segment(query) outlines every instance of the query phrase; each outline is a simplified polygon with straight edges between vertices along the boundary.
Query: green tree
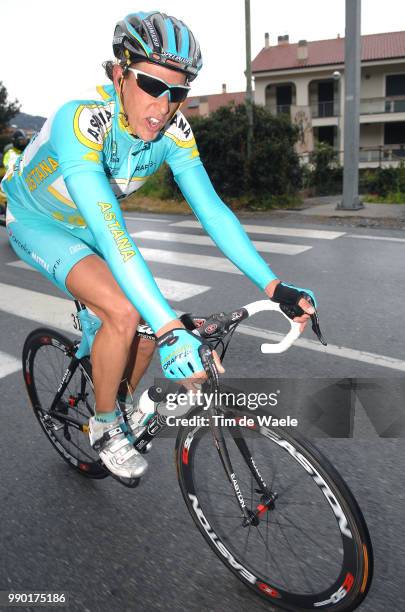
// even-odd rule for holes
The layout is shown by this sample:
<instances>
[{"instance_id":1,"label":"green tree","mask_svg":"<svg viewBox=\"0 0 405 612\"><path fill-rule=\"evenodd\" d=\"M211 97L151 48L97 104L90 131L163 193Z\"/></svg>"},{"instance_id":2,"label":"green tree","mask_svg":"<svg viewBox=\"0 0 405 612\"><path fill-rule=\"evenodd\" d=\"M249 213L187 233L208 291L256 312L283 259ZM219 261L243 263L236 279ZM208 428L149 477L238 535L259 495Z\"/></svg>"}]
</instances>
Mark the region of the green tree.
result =
<instances>
[{"instance_id":1,"label":"green tree","mask_svg":"<svg viewBox=\"0 0 405 612\"><path fill-rule=\"evenodd\" d=\"M337 153L332 146L327 143L321 142L317 142L309 160L312 167L312 171L309 176L311 186L316 188L316 192L320 195L327 195L334 192L340 192L342 188L342 169L339 162Z\"/></svg>"},{"instance_id":2,"label":"green tree","mask_svg":"<svg viewBox=\"0 0 405 612\"><path fill-rule=\"evenodd\" d=\"M13 102L8 101L8 93L6 88L2 81L0 81L0 132L4 130L7 126L11 119L19 112L20 106L17 99Z\"/></svg>"},{"instance_id":3,"label":"green tree","mask_svg":"<svg viewBox=\"0 0 405 612\"><path fill-rule=\"evenodd\" d=\"M294 146L298 138L298 128L292 124L289 116L284 114L274 116L264 106L254 106L254 142L252 156L247 172L249 179L249 188L252 194L265 197L289 195L294 195L300 187L302 182L302 173L298 157Z\"/></svg>"},{"instance_id":4,"label":"green tree","mask_svg":"<svg viewBox=\"0 0 405 612\"><path fill-rule=\"evenodd\" d=\"M261 196L270 196L294 193L301 184L301 173L298 156L293 148L299 132L287 116L273 116L265 107L254 105L254 140L251 160L248 163L246 150L247 120L246 105L225 105L206 118L198 117L190 121L194 132L201 157L214 186L222 196L235 197L246 195Z\"/></svg>"}]
</instances>

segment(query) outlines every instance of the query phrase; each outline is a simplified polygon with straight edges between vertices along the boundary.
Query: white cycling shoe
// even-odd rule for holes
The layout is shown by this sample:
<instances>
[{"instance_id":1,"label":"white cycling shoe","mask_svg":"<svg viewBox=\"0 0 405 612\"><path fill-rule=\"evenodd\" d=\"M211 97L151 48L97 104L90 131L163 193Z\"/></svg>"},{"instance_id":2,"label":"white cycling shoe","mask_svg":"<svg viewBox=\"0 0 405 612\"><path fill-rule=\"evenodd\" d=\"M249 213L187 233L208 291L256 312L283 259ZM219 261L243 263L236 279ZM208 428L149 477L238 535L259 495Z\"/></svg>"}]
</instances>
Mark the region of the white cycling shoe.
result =
<instances>
[{"instance_id":1,"label":"white cycling shoe","mask_svg":"<svg viewBox=\"0 0 405 612\"><path fill-rule=\"evenodd\" d=\"M99 455L106 468L115 475L121 477L130 479L142 477L146 472L148 465L146 460L133 446L130 439L126 435L121 427L124 419L120 418L111 423L103 423L92 417L89 420L89 432L90 444Z\"/></svg>"}]
</instances>

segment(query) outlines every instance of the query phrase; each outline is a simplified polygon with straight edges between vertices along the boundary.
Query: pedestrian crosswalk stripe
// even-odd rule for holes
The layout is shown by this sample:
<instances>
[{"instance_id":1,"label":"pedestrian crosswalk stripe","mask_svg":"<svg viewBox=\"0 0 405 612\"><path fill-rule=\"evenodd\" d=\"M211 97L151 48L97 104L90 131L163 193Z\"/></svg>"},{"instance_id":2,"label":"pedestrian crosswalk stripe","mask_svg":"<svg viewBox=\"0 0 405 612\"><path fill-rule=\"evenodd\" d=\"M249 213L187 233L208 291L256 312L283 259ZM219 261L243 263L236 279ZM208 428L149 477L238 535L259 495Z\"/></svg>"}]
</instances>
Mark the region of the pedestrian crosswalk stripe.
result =
<instances>
[{"instance_id":1,"label":"pedestrian crosswalk stripe","mask_svg":"<svg viewBox=\"0 0 405 612\"><path fill-rule=\"evenodd\" d=\"M72 300L57 297L5 284L0 283L0 311L4 312L49 326L55 327L75 335L77 334L72 325L72 313L76 310ZM309 350L320 352L326 355L332 355L381 367L405 372L405 361L387 356L329 344L325 348L317 341L302 337L296 341L295 346ZM284 337L279 333L245 324L239 326L237 331L242 334L259 338L265 341L278 342ZM13 366L18 370L16 359ZM10 356L6 356L8 361Z\"/></svg>"},{"instance_id":2,"label":"pedestrian crosswalk stripe","mask_svg":"<svg viewBox=\"0 0 405 612\"><path fill-rule=\"evenodd\" d=\"M205 236L193 234L172 233L168 232L152 231L144 231L131 233L132 237L141 239L172 242L184 244L190 244L200 246L216 246L209 236ZM253 244L258 251L272 253L288 255L295 255L300 254L312 248L311 246L297 245L293 244L279 243L260 241L254 241Z\"/></svg>"},{"instance_id":3,"label":"pedestrian crosswalk stripe","mask_svg":"<svg viewBox=\"0 0 405 612\"><path fill-rule=\"evenodd\" d=\"M140 250L145 260L152 262L178 266L202 269L206 271L222 272L234 274L242 274L242 272L227 259L220 257L202 255L198 255L190 253L171 251L160 249L142 248Z\"/></svg>"},{"instance_id":4,"label":"pedestrian crosswalk stripe","mask_svg":"<svg viewBox=\"0 0 405 612\"><path fill-rule=\"evenodd\" d=\"M21 365L21 360L18 360L14 357L4 352L0 351L0 379L1 379L8 375L16 372L20 370L22 366Z\"/></svg>"},{"instance_id":5,"label":"pedestrian crosswalk stripe","mask_svg":"<svg viewBox=\"0 0 405 612\"><path fill-rule=\"evenodd\" d=\"M385 236L376 236L364 235L348 234L344 237L348 238L363 239L370 240L385 241L394 242L405 243L405 238L401 238Z\"/></svg>"},{"instance_id":6,"label":"pedestrian crosswalk stripe","mask_svg":"<svg viewBox=\"0 0 405 612\"><path fill-rule=\"evenodd\" d=\"M314 230L298 228L290 228L259 225L243 224L245 231L249 233L293 237L313 239L321 239L332 240L345 235L345 232L340 232L325 230ZM201 224L196 221L182 221L169 224L173 227L186 228L201 228Z\"/></svg>"},{"instance_id":7,"label":"pedestrian crosswalk stripe","mask_svg":"<svg viewBox=\"0 0 405 612\"><path fill-rule=\"evenodd\" d=\"M124 216L124 220L137 221L152 222L165 223L169 223L171 219L166 219L144 218L140 217Z\"/></svg>"},{"instance_id":8,"label":"pedestrian crosswalk stripe","mask_svg":"<svg viewBox=\"0 0 405 612\"><path fill-rule=\"evenodd\" d=\"M6 312L10 314L34 321L41 324L49 325L68 332L75 333L72 324L72 313L76 310L73 301L68 299L52 296L38 292L0 283L0 311Z\"/></svg>"},{"instance_id":9,"label":"pedestrian crosswalk stripe","mask_svg":"<svg viewBox=\"0 0 405 612\"><path fill-rule=\"evenodd\" d=\"M211 287L209 286L172 280L164 278L155 277L155 280L166 299L170 301L182 301L203 293L209 290ZM24 269L35 272L38 271L19 259L18 261L10 262L6 265Z\"/></svg>"}]
</instances>

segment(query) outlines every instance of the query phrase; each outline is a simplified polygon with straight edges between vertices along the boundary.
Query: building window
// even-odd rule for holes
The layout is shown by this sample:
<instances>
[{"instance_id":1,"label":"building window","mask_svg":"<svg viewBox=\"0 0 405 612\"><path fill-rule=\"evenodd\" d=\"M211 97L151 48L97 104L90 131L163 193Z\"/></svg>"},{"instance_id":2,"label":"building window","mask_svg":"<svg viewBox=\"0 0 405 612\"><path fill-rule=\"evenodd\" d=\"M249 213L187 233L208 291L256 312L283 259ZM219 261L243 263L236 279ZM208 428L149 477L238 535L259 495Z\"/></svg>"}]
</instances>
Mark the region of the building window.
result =
<instances>
[{"instance_id":1,"label":"building window","mask_svg":"<svg viewBox=\"0 0 405 612\"><path fill-rule=\"evenodd\" d=\"M284 85L280 86L277 86L276 91L276 95L277 113L290 113L290 107L292 103L292 89L291 85Z\"/></svg>"},{"instance_id":2,"label":"building window","mask_svg":"<svg viewBox=\"0 0 405 612\"><path fill-rule=\"evenodd\" d=\"M318 117L329 117L333 116L334 112L334 81L324 81L318 83Z\"/></svg>"},{"instance_id":3,"label":"building window","mask_svg":"<svg viewBox=\"0 0 405 612\"><path fill-rule=\"evenodd\" d=\"M333 147L334 146L335 138L335 126L321 126L317 128L317 138L318 142L320 142L328 144L332 146Z\"/></svg>"},{"instance_id":4,"label":"building window","mask_svg":"<svg viewBox=\"0 0 405 612\"><path fill-rule=\"evenodd\" d=\"M398 96L403 97L403 99L390 100L386 100L386 112L405 112L405 74L400 74L396 75L386 75L386 98Z\"/></svg>"},{"instance_id":5,"label":"building window","mask_svg":"<svg viewBox=\"0 0 405 612\"><path fill-rule=\"evenodd\" d=\"M400 74L396 75L386 75L386 97L395 96L405 96L405 74Z\"/></svg>"},{"instance_id":6,"label":"building window","mask_svg":"<svg viewBox=\"0 0 405 612\"><path fill-rule=\"evenodd\" d=\"M388 122L384 124L384 145L396 145L405 144L405 122Z\"/></svg>"}]
</instances>

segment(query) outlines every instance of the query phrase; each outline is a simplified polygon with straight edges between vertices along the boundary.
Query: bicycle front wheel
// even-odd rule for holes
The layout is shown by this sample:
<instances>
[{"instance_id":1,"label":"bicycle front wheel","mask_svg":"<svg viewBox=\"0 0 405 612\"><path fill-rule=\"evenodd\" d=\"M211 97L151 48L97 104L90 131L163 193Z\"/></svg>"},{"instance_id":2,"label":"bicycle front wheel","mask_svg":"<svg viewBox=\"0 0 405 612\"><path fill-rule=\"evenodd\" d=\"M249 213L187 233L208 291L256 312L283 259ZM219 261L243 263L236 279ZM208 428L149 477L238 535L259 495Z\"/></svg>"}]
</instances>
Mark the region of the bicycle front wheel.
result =
<instances>
[{"instance_id":1,"label":"bicycle front wheel","mask_svg":"<svg viewBox=\"0 0 405 612\"><path fill-rule=\"evenodd\" d=\"M23 374L26 387L35 415L49 440L63 459L82 474L94 478L103 478L109 475L95 451L90 446L88 434L88 422L94 411L94 393L91 372L91 364L86 358L79 361L73 375L56 407L59 416L55 416L49 411L68 367L74 356L75 348L73 342L55 330L47 329L36 329L28 336L23 346ZM75 422L69 421L70 416Z\"/></svg>"},{"instance_id":2,"label":"bicycle front wheel","mask_svg":"<svg viewBox=\"0 0 405 612\"><path fill-rule=\"evenodd\" d=\"M235 478L234 482L230 483L214 446L210 428L197 419L197 425L180 429L176 444L176 456L179 484L188 509L205 540L225 565L243 582L275 607L298 612L316 610L353 611L366 596L372 579L373 560L371 542L363 515L348 487L329 461L311 444L300 436L264 424L264 414L240 410L223 414L228 420L223 432ZM256 515L256 524L247 524L235 495L235 490L248 510ZM255 469L274 496L274 502L268 503L263 497L263 491L253 473ZM249 461L242 453L236 443L239 435L247 443ZM195 411L190 416L207 416L207 412ZM256 421L249 427L242 417Z\"/></svg>"}]
</instances>

